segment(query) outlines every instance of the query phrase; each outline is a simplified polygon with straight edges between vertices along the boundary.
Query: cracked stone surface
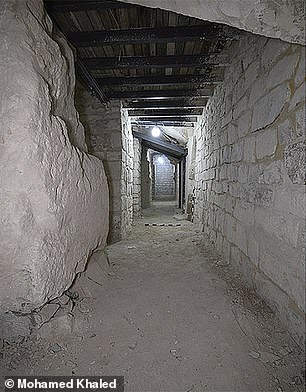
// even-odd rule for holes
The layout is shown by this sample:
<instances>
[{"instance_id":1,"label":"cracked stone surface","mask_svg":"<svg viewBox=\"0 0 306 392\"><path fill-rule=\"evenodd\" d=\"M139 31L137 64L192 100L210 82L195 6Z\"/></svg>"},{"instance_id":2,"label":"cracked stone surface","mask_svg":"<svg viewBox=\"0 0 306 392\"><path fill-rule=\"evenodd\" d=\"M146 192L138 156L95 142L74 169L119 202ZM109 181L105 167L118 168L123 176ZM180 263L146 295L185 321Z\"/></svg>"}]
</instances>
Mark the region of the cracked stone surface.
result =
<instances>
[{"instance_id":1,"label":"cracked stone surface","mask_svg":"<svg viewBox=\"0 0 306 392\"><path fill-rule=\"evenodd\" d=\"M258 34L274 38L278 38L292 43L305 44L305 28L304 24L305 16L305 8L303 0L281 0L277 2L270 0L190 0L186 1L178 0L121 0L123 1L150 7L165 9L212 22L222 23Z\"/></svg>"},{"instance_id":2,"label":"cracked stone surface","mask_svg":"<svg viewBox=\"0 0 306 392\"><path fill-rule=\"evenodd\" d=\"M74 106L74 78L72 53L63 39L54 35L50 19L46 15L41 1L4 0L0 7L0 69L1 79L0 83L1 99L0 120L1 124L0 143L1 199L0 209L1 223L0 258L0 314L4 314L2 321L6 320L6 312L28 313L60 294L70 286L77 272L82 271L92 250L99 246L104 247L108 229L108 189L102 161L87 154L83 129Z\"/></svg>"}]
</instances>

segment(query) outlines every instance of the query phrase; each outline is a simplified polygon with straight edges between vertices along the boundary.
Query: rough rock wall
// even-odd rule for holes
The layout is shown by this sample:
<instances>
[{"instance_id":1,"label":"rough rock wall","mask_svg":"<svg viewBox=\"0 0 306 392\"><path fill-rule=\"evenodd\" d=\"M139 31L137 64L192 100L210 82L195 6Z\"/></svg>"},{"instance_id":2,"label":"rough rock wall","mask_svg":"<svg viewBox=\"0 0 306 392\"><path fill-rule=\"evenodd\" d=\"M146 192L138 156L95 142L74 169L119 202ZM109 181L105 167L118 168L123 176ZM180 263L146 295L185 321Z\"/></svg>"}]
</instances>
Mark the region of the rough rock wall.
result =
<instances>
[{"instance_id":1,"label":"rough rock wall","mask_svg":"<svg viewBox=\"0 0 306 392\"><path fill-rule=\"evenodd\" d=\"M243 273L247 279L278 313L300 345L304 340L305 280L305 121L305 47L276 40L250 35L232 48L232 64L226 71L224 83L218 87L208 104L196 134L197 153L195 168L196 194L195 219L225 257Z\"/></svg>"},{"instance_id":2,"label":"rough rock wall","mask_svg":"<svg viewBox=\"0 0 306 392\"><path fill-rule=\"evenodd\" d=\"M244 30L269 37L282 39L289 42L301 44L305 44L305 4L304 0L281 0L277 1L271 0L190 0L186 1L180 0L121 0L126 2L138 4L149 7L165 9L186 15L213 22L223 23Z\"/></svg>"},{"instance_id":3,"label":"rough rock wall","mask_svg":"<svg viewBox=\"0 0 306 392\"><path fill-rule=\"evenodd\" d=\"M41 1L4 0L0 8L0 101L1 142L0 147L1 194L0 213L1 220L0 257L0 313L10 311L26 313L42 305L51 298L58 296L71 285L76 273L83 270L88 257L95 248L105 243L108 230L108 191L102 161L85 153L84 134L73 103L74 79L72 54L62 39L52 37L52 27L49 18L45 15Z\"/></svg>"},{"instance_id":4,"label":"rough rock wall","mask_svg":"<svg viewBox=\"0 0 306 392\"><path fill-rule=\"evenodd\" d=\"M121 240L122 222L121 180L122 176L122 150L123 146L122 133L121 110L121 105L119 101L113 101L106 107L95 97L93 96L78 83L76 93L76 106L85 129L87 143L90 153L100 158L103 162L108 182L110 203L109 208L109 214L110 224L108 242L112 243Z\"/></svg>"}]
</instances>

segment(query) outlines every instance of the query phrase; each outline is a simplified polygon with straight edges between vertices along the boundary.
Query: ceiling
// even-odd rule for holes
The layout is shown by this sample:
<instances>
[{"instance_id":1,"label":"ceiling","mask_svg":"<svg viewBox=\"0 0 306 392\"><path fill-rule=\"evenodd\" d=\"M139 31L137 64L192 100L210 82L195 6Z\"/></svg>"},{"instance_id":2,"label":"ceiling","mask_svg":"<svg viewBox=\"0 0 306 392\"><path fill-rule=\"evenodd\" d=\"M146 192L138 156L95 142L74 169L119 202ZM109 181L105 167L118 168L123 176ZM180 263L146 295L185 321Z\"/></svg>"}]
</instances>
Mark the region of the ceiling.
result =
<instances>
[{"instance_id":1,"label":"ceiling","mask_svg":"<svg viewBox=\"0 0 306 392\"><path fill-rule=\"evenodd\" d=\"M139 128L157 124L166 127L193 127L217 84L222 82L224 70L228 63L227 54L230 43L241 36L241 31L227 26L208 22L161 9L145 7L113 0L45 0L46 9L72 46L76 48L76 61L78 76L89 89L104 103L114 99L121 99L130 116L133 124Z\"/></svg>"}]
</instances>

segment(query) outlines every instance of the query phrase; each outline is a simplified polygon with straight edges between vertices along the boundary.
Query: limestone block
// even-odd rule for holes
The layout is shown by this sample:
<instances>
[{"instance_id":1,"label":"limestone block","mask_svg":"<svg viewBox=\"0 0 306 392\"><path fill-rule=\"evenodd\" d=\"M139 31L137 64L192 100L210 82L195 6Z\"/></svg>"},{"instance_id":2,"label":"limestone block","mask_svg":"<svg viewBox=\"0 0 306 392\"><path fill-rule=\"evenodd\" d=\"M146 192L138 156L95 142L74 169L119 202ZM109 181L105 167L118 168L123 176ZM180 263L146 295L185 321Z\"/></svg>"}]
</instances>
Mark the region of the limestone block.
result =
<instances>
[{"instance_id":1,"label":"limestone block","mask_svg":"<svg viewBox=\"0 0 306 392\"><path fill-rule=\"evenodd\" d=\"M228 128L228 144L234 144L238 139L237 127L235 125L231 124Z\"/></svg>"},{"instance_id":2,"label":"limestone block","mask_svg":"<svg viewBox=\"0 0 306 392\"><path fill-rule=\"evenodd\" d=\"M272 89L276 86L283 83L285 81L287 81L293 77L299 58L298 52L293 52L291 51L283 58L276 63L270 71L267 78L267 88Z\"/></svg>"},{"instance_id":3,"label":"limestone block","mask_svg":"<svg viewBox=\"0 0 306 392\"><path fill-rule=\"evenodd\" d=\"M231 156L232 150L230 146L225 146L222 151L222 158L224 163L230 163L231 161Z\"/></svg>"},{"instance_id":4,"label":"limestone block","mask_svg":"<svg viewBox=\"0 0 306 392\"><path fill-rule=\"evenodd\" d=\"M247 255L247 243L246 226L242 224L239 222L237 222L236 231L236 240L235 242L239 249L246 255Z\"/></svg>"},{"instance_id":5,"label":"limestone block","mask_svg":"<svg viewBox=\"0 0 306 392\"><path fill-rule=\"evenodd\" d=\"M295 300L297 305L302 309L304 309L305 301L303 282L305 274L305 268L302 256L296 249L297 248L291 246L286 242L280 240L272 234L263 230L260 242L260 251L259 268L274 282L286 292Z\"/></svg>"},{"instance_id":6,"label":"limestone block","mask_svg":"<svg viewBox=\"0 0 306 392\"><path fill-rule=\"evenodd\" d=\"M235 167L232 163L232 165L228 166L227 170L228 180L234 182L236 182L238 178L238 169L236 165Z\"/></svg>"},{"instance_id":7,"label":"limestone block","mask_svg":"<svg viewBox=\"0 0 306 392\"><path fill-rule=\"evenodd\" d=\"M288 100L290 95L290 91L287 84L282 84L272 90L263 97L253 108L253 114L252 118L251 131L254 132L268 126L273 123L280 114L285 104Z\"/></svg>"},{"instance_id":8,"label":"limestone block","mask_svg":"<svg viewBox=\"0 0 306 392\"><path fill-rule=\"evenodd\" d=\"M226 200L225 208L226 212L229 212L227 213L233 214L233 212L235 204L235 199L229 195L227 195Z\"/></svg>"},{"instance_id":9,"label":"limestone block","mask_svg":"<svg viewBox=\"0 0 306 392\"><path fill-rule=\"evenodd\" d=\"M223 180L227 179L227 169L225 165L223 165L220 169L218 173L219 173L219 180Z\"/></svg>"},{"instance_id":10,"label":"limestone block","mask_svg":"<svg viewBox=\"0 0 306 392\"><path fill-rule=\"evenodd\" d=\"M255 205L260 206L266 206L266 207L272 204L273 200L273 190L262 186L263 187L258 187L247 189L245 191L243 197L244 200Z\"/></svg>"},{"instance_id":11,"label":"limestone block","mask_svg":"<svg viewBox=\"0 0 306 392\"><path fill-rule=\"evenodd\" d=\"M288 119L278 126L278 139L280 144L286 144L293 140L294 136L293 126L290 120Z\"/></svg>"},{"instance_id":12,"label":"limestone block","mask_svg":"<svg viewBox=\"0 0 306 392\"><path fill-rule=\"evenodd\" d=\"M270 306L273 311L278 311L280 317L283 322L286 322L286 315L288 312L289 302L290 300L288 295L282 290L269 278L262 272L264 271L257 270L254 279L254 283L258 294L262 296L266 300L268 305Z\"/></svg>"},{"instance_id":13,"label":"limestone block","mask_svg":"<svg viewBox=\"0 0 306 392\"><path fill-rule=\"evenodd\" d=\"M241 115L237 121L238 134L240 138L242 138L248 134L250 128L251 122L251 113L252 112L248 111Z\"/></svg>"},{"instance_id":14,"label":"limestone block","mask_svg":"<svg viewBox=\"0 0 306 392\"><path fill-rule=\"evenodd\" d=\"M228 240L228 241L232 243L236 243L236 219L233 218L230 214L226 214L225 219L225 229L226 237Z\"/></svg>"},{"instance_id":15,"label":"limestone block","mask_svg":"<svg viewBox=\"0 0 306 392\"><path fill-rule=\"evenodd\" d=\"M262 54L261 59L262 68L266 71L272 68L272 66L276 63L277 59L281 57L287 51L290 46L289 44L281 40L277 39L269 39L266 44L265 46Z\"/></svg>"},{"instance_id":16,"label":"limestone block","mask_svg":"<svg viewBox=\"0 0 306 392\"><path fill-rule=\"evenodd\" d=\"M121 150L116 149L112 149L112 150L107 151L106 150L104 154L105 158L109 164L110 166L117 163L119 169L119 162L121 162ZM96 153L95 154L96 156Z\"/></svg>"},{"instance_id":17,"label":"limestone block","mask_svg":"<svg viewBox=\"0 0 306 392\"><path fill-rule=\"evenodd\" d=\"M287 146L284 153L285 157L285 167L288 175L291 181L295 184L305 184L306 163L305 156L305 141L301 141L299 142L293 143Z\"/></svg>"},{"instance_id":18,"label":"limestone block","mask_svg":"<svg viewBox=\"0 0 306 392\"><path fill-rule=\"evenodd\" d=\"M270 185L275 184L281 184L283 181L283 163L278 161L277 162L273 162L267 166L263 166L262 171L258 176L256 181L260 184Z\"/></svg>"},{"instance_id":19,"label":"limestone block","mask_svg":"<svg viewBox=\"0 0 306 392\"><path fill-rule=\"evenodd\" d=\"M258 267L260 253L259 242L253 229L253 225L248 229L247 236L247 255L252 263L257 267Z\"/></svg>"},{"instance_id":20,"label":"limestone block","mask_svg":"<svg viewBox=\"0 0 306 392\"><path fill-rule=\"evenodd\" d=\"M228 194L229 186L230 185L226 182L223 182L222 190L223 194Z\"/></svg>"},{"instance_id":21,"label":"limestone block","mask_svg":"<svg viewBox=\"0 0 306 392\"><path fill-rule=\"evenodd\" d=\"M254 82L258 77L260 70L260 60L255 58L249 66L245 72L245 90L247 90Z\"/></svg>"},{"instance_id":22,"label":"limestone block","mask_svg":"<svg viewBox=\"0 0 306 392\"><path fill-rule=\"evenodd\" d=\"M247 97L242 97L245 93L246 89L245 88L245 79L244 74L242 74L236 79L236 84L233 91L233 102L234 110L235 112L234 117L239 116L239 112L247 102ZM241 74L244 71L242 70L241 70Z\"/></svg>"},{"instance_id":23,"label":"limestone block","mask_svg":"<svg viewBox=\"0 0 306 392\"><path fill-rule=\"evenodd\" d=\"M223 147L228 144L227 133L228 132L223 132L220 136L220 146Z\"/></svg>"},{"instance_id":24,"label":"limestone block","mask_svg":"<svg viewBox=\"0 0 306 392\"><path fill-rule=\"evenodd\" d=\"M120 148L122 145L122 136L119 128L117 131L118 132L112 132L111 135L111 143L109 147L114 148Z\"/></svg>"},{"instance_id":25,"label":"limestone block","mask_svg":"<svg viewBox=\"0 0 306 392\"><path fill-rule=\"evenodd\" d=\"M289 106L289 110L291 110L296 107L299 103L304 102L305 105L305 80L295 91L293 96L290 100Z\"/></svg>"},{"instance_id":26,"label":"limestone block","mask_svg":"<svg viewBox=\"0 0 306 392\"><path fill-rule=\"evenodd\" d=\"M287 187L282 187L284 188L278 190L275 194L275 199L274 201L276 210L286 212L292 214L297 217L301 217L306 216L306 197L305 193L303 189L295 189L295 187L291 188Z\"/></svg>"},{"instance_id":27,"label":"limestone block","mask_svg":"<svg viewBox=\"0 0 306 392\"><path fill-rule=\"evenodd\" d=\"M241 116L244 111L248 110L248 97L245 93L246 90L244 85L242 92L241 91L241 95L243 95L243 99L242 97L234 106L233 114L233 118L235 119Z\"/></svg>"},{"instance_id":28,"label":"limestone block","mask_svg":"<svg viewBox=\"0 0 306 392\"><path fill-rule=\"evenodd\" d=\"M289 246L293 247L297 249L299 238L299 223L304 220L286 212L274 214L276 213L272 210L256 206L255 209L255 225L260 227L275 237Z\"/></svg>"},{"instance_id":29,"label":"limestone block","mask_svg":"<svg viewBox=\"0 0 306 392\"><path fill-rule=\"evenodd\" d=\"M0 207L1 224L0 269L0 313L9 310L16 312L28 313L53 298L62 294L71 284L76 274L84 269L88 257L94 249L105 244L108 228L108 189L102 161L87 154L74 145L69 128L78 122L75 132L83 132L73 103L74 73L67 74L73 65L67 56L69 49L62 51L63 42L59 45L51 39L50 28L51 24L40 1L29 1L5 0L0 17L1 40L0 45L0 86L2 102L0 115L2 140L0 155L1 184L2 196ZM67 106L61 117L62 101ZM65 119L68 113L71 119L68 125ZM57 101L57 107L55 115L52 107ZM81 133L79 141L85 136Z\"/></svg>"},{"instance_id":30,"label":"limestone block","mask_svg":"<svg viewBox=\"0 0 306 392\"><path fill-rule=\"evenodd\" d=\"M243 163L239 165L238 170L238 181L241 183L247 183L248 181L248 176L249 166Z\"/></svg>"},{"instance_id":31,"label":"limestone block","mask_svg":"<svg viewBox=\"0 0 306 392\"><path fill-rule=\"evenodd\" d=\"M225 239L227 238L224 238L223 243L223 248L222 250L223 256L226 262L228 262L230 261L231 253L231 244Z\"/></svg>"},{"instance_id":32,"label":"limestone block","mask_svg":"<svg viewBox=\"0 0 306 392\"><path fill-rule=\"evenodd\" d=\"M305 54L306 56L305 50L305 46L303 46L299 48L300 50L299 56L300 54L299 62L295 77L295 86L298 87L301 83L305 81Z\"/></svg>"},{"instance_id":33,"label":"limestone block","mask_svg":"<svg viewBox=\"0 0 306 392\"><path fill-rule=\"evenodd\" d=\"M262 164L253 164L249 166L249 182L251 185L258 184L259 182L259 178L262 174L264 170L264 165Z\"/></svg>"},{"instance_id":34,"label":"limestone block","mask_svg":"<svg viewBox=\"0 0 306 392\"><path fill-rule=\"evenodd\" d=\"M296 132L298 136L305 136L306 134L306 110L304 106L303 106L298 110L297 110L295 114L296 124Z\"/></svg>"},{"instance_id":35,"label":"limestone block","mask_svg":"<svg viewBox=\"0 0 306 392\"><path fill-rule=\"evenodd\" d=\"M255 220L254 211L254 205L238 200L237 199L233 213L234 217L239 221L247 225L254 225Z\"/></svg>"},{"instance_id":36,"label":"limestone block","mask_svg":"<svg viewBox=\"0 0 306 392\"><path fill-rule=\"evenodd\" d=\"M241 140L241 141L233 145L232 150L232 161L234 162L238 162L242 160L243 156L243 140Z\"/></svg>"},{"instance_id":37,"label":"limestone block","mask_svg":"<svg viewBox=\"0 0 306 392\"><path fill-rule=\"evenodd\" d=\"M255 137L253 136L248 136L248 137L244 139L244 160L247 162L254 162L255 160Z\"/></svg>"},{"instance_id":38,"label":"limestone block","mask_svg":"<svg viewBox=\"0 0 306 392\"><path fill-rule=\"evenodd\" d=\"M256 135L256 153L257 159L261 159L267 156L270 156L274 154L276 149L277 143L276 129L270 128L261 132Z\"/></svg>"},{"instance_id":39,"label":"limestone block","mask_svg":"<svg viewBox=\"0 0 306 392\"><path fill-rule=\"evenodd\" d=\"M241 265L241 252L237 246L231 246L230 253L230 261L232 265L239 266Z\"/></svg>"}]
</instances>

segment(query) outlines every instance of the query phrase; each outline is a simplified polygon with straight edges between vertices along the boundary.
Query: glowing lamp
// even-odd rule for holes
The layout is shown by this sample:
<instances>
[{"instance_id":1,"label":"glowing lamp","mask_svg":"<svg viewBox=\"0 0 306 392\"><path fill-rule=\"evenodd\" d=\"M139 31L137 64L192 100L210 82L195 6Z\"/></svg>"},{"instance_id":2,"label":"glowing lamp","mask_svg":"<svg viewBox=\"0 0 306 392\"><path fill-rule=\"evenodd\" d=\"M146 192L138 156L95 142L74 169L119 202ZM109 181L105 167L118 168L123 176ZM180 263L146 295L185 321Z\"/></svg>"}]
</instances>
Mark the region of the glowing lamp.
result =
<instances>
[{"instance_id":1,"label":"glowing lamp","mask_svg":"<svg viewBox=\"0 0 306 392\"><path fill-rule=\"evenodd\" d=\"M153 127L151 132L153 137L159 137L161 133L160 129L156 126Z\"/></svg>"}]
</instances>

